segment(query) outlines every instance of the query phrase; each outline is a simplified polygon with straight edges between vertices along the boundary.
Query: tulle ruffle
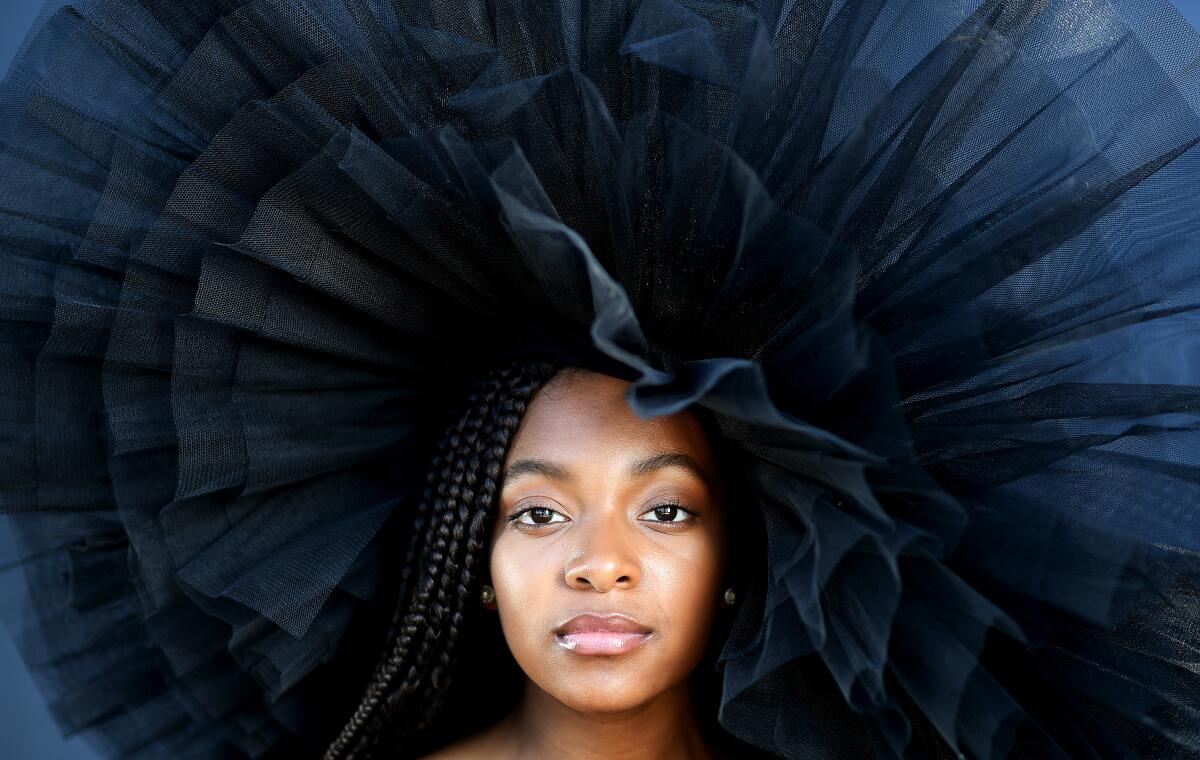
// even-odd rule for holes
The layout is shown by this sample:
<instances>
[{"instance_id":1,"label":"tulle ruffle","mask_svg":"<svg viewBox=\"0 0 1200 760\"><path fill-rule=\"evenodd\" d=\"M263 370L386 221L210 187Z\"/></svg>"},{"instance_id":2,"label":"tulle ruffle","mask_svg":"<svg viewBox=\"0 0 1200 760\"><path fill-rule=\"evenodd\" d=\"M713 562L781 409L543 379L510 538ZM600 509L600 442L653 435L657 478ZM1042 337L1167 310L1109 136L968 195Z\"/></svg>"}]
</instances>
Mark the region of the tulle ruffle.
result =
<instances>
[{"instance_id":1,"label":"tulle ruffle","mask_svg":"<svg viewBox=\"0 0 1200 760\"><path fill-rule=\"evenodd\" d=\"M859 749L885 757L933 752L926 740L968 757L1185 757L1200 751L1196 574L1200 544L1200 331L1194 63L1200 39L1166 3L1097 0L762 2L436 3L347 0L151 3L96 0L49 11L3 84L0 166L0 508L10 513L29 594L12 627L64 730L84 732L113 756L261 756L289 744L316 753L324 723L349 712L328 690L359 616L391 607L386 527L413 507L442 410L477 370L503 356L537 353L631 377L630 406L646 417L697 405L714 414L750 489L739 505L762 512L769 541L725 651L721 723L734 735L783 757L826 756L848 739L828 735L832 718L862 727Z\"/></svg>"}]
</instances>

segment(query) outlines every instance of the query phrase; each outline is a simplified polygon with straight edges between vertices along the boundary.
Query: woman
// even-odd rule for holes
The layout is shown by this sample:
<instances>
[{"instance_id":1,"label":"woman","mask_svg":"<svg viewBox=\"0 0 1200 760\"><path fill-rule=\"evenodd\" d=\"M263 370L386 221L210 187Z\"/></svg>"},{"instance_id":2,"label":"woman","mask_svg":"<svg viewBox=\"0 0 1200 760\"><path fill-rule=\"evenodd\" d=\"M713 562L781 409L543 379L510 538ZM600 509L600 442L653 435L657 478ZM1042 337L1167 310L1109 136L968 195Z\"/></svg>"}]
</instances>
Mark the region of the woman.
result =
<instances>
[{"instance_id":1,"label":"woman","mask_svg":"<svg viewBox=\"0 0 1200 760\"><path fill-rule=\"evenodd\" d=\"M494 369L483 378L441 441L421 511L425 534L417 533L404 568L459 592L441 609L438 594L402 597L397 612L412 629L436 630L428 616L454 621L441 636L427 636L421 653L410 643L394 642L363 698L367 706L387 692L396 697L389 711L360 709L331 754L360 742L351 755L412 754L414 746L452 742L429 757L573 757L596 747L619 757L746 757L769 756L723 732L715 721L720 687L715 660L727 637L738 591L764 569L750 558L761 556L763 536L756 511L739 507L732 457L702 409L643 419L632 413L626 399L630 381L586 369L543 362L519 362ZM426 662L427 676L388 686L386 673L412 672ZM467 662L437 673L457 654ZM438 560L427 566L435 546ZM855 742L842 739L844 752Z\"/></svg>"},{"instance_id":2,"label":"woman","mask_svg":"<svg viewBox=\"0 0 1200 760\"><path fill-rule=\"evenodd\" d=\"M1199 752L1195 618L1200 546L1199 365L1200 262L1195 255L1200 37L1162 0L696 1L90 0L48 10L0 90L0 509L11 513L19 544L7 568L24 575L29 594L10 622L59 723L115 757L389 756L437 752L469 736L501 750L571 739L560 719L673 705L686 752L712 750L679 706L686 674L694 672L696 721L712 716L736 740L781 757L1190 757ZM627 413L645 420L697 417L733 483L721 505L763 526L726 564L746 576L711 631L712 659L693 662L704 627L673 638L681 598L719 602L726 586L711 579L655 601L615 584L651 635L621 655L584 655L591 639L561 628L589 596L585 557L630 545L641 523L593 532L597 513L614 520L616 476L580 497L536 483L566 527L504 521L505 455L542 374L490 378L447 432L445 414L491 366L547 362L621 380ZM646 563L701 532L642 543ZM557 712L549 735L522 717L538 706ZM495 591L495 612L476 601L485 581ZM596 693L604 677L635 686Z\"/></svg>"},{"instance_id":3,"label":"woman","mask_svg":"<svg viewBox=\"0 0 1200 760\"><path fill-rule=\"evenodd\" d=\"M483 564L482 607L497 612L508 647L524 674L520 699L510 702L493 688L488 697L510 712L487 730L459 741L431 757L571 757L585 747L600 747L620 757L717 757L706 734L716 714L698 714L693 701L692 674L710 642L719 606L731 607L736 598L726 567L726 522L738 519L736 510L729 517L711 445L697 418L688 411L643 421L624 402L628 381L571 367L560 371L538 390L535 379L513 385L504 375L498 393L516 398L536 390L515 432L506 428L494 438L498 452L505 432L512 435L497 485L492 504L476 496L471 533L491 562ZM460 636L467 640L479 624L472 620ZM495 678L498 663L478 660ZM494 472L494 460L479 463L483 472ZM469 578L472 560L461 562Z\"/></svg>"}]
</instances>

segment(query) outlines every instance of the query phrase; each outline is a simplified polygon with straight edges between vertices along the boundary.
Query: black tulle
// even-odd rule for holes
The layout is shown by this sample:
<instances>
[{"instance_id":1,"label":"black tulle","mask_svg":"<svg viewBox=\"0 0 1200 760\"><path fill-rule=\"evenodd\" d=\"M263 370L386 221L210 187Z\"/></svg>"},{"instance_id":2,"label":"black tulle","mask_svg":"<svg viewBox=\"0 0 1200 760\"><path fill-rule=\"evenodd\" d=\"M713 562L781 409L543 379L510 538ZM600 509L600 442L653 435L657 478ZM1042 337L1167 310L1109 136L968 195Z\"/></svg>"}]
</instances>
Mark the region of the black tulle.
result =
<instances>
[{"instance_id":1,"label":"black tulle","mask_svg":"<svg viewBox=\"0 0 1200 760\"><path fill-rule=\"evenodd\" d=\"M642 416L698 405L714 414L768 533L760 570L722 652L721 724L736 737L783 757L916 756L949 751L969 757L1188 757L1200 752L1200 377L1197 33L1163 0L849 0L834 2L268 0L211 2L100 0L49 7L0 88L0 489L30 593L10 626L61 724L117 757L258 756L311 742L350 711L364 669L345 665L357 620L389 608L395 558L383 536L413 507L442 410L481 368L504 356L543 355L635 379L628 402Z\"/></svg>"}]
</instances>

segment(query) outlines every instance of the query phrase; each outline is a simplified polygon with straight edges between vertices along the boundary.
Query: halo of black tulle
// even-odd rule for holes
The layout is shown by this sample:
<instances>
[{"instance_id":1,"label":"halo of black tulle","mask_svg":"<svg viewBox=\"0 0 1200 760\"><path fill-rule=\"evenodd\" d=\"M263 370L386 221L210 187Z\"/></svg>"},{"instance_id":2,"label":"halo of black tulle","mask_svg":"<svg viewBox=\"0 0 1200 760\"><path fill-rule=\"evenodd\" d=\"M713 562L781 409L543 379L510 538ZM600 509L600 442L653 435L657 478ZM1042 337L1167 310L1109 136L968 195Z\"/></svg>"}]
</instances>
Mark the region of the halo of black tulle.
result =
<instances>
[{"instance_id":1,"label":"halo of black tulle","mask_svg":"<svg viewBox=\"0 0 1200 760\"><path fill-rule=\"evenodd\" d=\"M29 595L9 620L59 722L117 756L262 755L308 733L313 714L330 711L329 675L361 610L389 606L384 524L413 505L438 410L481 368L501 357L540 354L632 378L628 403L644 417L698 405L715 418L749 487L738 507L761 512L768 541L723 653L722 726L779 757L920 755L925 734L964 756L1181 757L1200 751L1195 622L1200 379L1194 324L1198 290L1194 61L1200 38L1166 3L1097 0L761 2L441 3L340 0L121 3L99 0L48 10L3 83L0 163L0 507L9 512Z\"/></svg>"}]
</instances>

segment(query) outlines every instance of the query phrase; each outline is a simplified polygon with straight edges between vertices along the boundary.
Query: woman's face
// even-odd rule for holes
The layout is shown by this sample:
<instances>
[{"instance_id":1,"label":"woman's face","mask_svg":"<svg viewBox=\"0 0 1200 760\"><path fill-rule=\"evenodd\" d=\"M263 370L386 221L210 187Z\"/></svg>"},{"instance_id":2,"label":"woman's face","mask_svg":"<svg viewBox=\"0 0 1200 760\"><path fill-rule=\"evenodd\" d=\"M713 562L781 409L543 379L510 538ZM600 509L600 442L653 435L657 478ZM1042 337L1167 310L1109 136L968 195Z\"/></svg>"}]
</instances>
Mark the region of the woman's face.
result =
<instances>
[{"instance_id":1,"label":"woman's face","mask_svg":"<svg viewBox=\"0 0 1200 760\"><path fill-rule=\"evenodd\" d=\"M702 657L719 603L725 556L723 515L716 470L705 432L689 411L644 420L634 415L623 396L629 382L587 370L558 376L532 399L508 451L490 552L490 572L504 637L519 666L538 687L570 708L586 713L632 709L686 679ZM562 626L583 613L601 616L622 614L650 633L588 631L614 625L581 619L562 633Z\"/></svg>"}]
</instances>

